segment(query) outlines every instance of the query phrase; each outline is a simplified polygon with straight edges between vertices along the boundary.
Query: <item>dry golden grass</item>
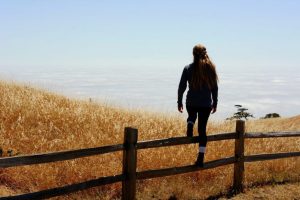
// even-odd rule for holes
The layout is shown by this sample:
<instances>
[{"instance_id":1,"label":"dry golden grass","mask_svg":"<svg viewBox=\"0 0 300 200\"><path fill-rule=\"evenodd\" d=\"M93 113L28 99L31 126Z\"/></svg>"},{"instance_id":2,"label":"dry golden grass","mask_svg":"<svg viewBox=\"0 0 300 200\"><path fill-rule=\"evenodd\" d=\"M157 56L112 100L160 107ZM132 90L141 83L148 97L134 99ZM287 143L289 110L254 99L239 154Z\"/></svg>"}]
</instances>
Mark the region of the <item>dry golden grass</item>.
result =
<instances>
[{"instance_id":1,"label":"dry golden grass","mask_svg":"<svg viewBox=\"0 0 300 200\"><path fill-rule=\"evenodd\" d=\"M233 200L251 200L255 199L274 200L281 200L294 199L292 200L300 199L300 183L286 183L288 184L280 185L276 185L260 186L256 188L247 188L244 193L242 193L231 198L220 198L220 200L230 199Z\"/></svg>"},{"instance_id":2,"label":"dry golden grass","mask_svg":"<svg viewBox=\"0 0 300 200\"><path fill-rule=\"evenodd\" d=\"M127 110L110 106L102 103L74 100L30 87L0 81L0 146L3 150L3 156L20 154L22 155L36 153L92 147L122 143L124 127L131 126L138 128L139 132L139 140L147 140L183 136L185 131L185 120L180 117L135 110ZM4 169L0 169L0 196L30 192L83 181L102 176L107 176L121 173L122 152L47 164L42 164ZM138 181L137 188L137 199L167 199L172 196L181 199L203 199L227 191L232 184L233 168L231 165L204 171L148 180ZM180 146L143 150L138 151L138 171L176 166L188 165L194 162L197 152L197 145L182 145ZM246 164L246 185L258 182L279 181L299 181L300 171L300 158L290 158L272 161L258 162ZM300 151L300 138L280 138L275 139L260 139L246 140L246 154L257 153L295 151ZM300 116L292 118L284 119L255 120L246 122L247 131L289 131L300 130ZM121 192L121 184L113 184L80 192L53 199L119 199ZM233 155L233 141L208 142L206 161ZM235 123L228 122L209 122L208 127L208 134L212 134L235 131ZM6 152L12 150L11 154Z\"/></svg>"}]
</instances>

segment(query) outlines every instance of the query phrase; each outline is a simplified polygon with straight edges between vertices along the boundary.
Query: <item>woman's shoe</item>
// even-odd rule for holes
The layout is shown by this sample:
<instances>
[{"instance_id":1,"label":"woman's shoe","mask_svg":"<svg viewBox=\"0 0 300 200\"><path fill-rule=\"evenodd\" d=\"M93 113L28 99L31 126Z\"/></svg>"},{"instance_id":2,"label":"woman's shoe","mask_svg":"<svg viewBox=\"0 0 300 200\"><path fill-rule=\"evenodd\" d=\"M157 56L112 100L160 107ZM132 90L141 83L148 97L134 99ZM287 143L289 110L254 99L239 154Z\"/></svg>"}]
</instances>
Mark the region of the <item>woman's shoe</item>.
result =
<instances>
[{"instance_id":1,"label":"woman's shoe","mask_svg":"<svg viewBox=\"0 0 300 200\"><path fill-rule=\"evenodd\" d=\"M204 153L198 153L198 155L197 159L195 163L195 165L199 167L203 167L204 165Z\"/></svg>"}]
</instances>

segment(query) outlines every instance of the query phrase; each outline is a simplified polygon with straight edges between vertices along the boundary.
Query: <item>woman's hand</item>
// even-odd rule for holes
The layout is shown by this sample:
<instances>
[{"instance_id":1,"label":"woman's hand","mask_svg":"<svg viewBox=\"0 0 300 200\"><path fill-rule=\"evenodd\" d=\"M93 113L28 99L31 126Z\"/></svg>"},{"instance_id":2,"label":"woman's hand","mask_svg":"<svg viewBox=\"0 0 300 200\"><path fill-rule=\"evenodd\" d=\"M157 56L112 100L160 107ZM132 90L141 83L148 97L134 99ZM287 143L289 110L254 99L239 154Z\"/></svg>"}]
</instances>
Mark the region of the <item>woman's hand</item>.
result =
<instances>
[{"instance_id":1,"label":"woman's hand","mask_svg":"<svg viewBox=\"0 0 300 200\"><path fill-rule=\"evenodd\" d=\"M178 111L182 113L183 111L183 105L178 105Z\"/></svg>"},{"instance_id":2,"label":"woman's hand","mask_svg":"<svg viewBox=\"0 0 300 200\"><path fill-rule=\"evenodd\" d=\"M216 107L212 107L211 114L214 114L217 110L217 108Z\"/></svg>"}]
</instances>

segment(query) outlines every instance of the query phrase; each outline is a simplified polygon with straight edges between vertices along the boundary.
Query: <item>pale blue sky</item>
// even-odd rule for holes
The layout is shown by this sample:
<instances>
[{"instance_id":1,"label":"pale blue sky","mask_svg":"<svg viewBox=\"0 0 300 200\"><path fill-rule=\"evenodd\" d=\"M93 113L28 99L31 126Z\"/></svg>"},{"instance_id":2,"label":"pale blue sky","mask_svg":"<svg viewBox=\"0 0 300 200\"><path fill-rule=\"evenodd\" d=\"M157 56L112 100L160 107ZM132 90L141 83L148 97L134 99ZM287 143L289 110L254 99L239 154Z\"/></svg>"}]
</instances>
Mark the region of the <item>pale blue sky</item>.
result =
<instances>
[{"instance_id":1,"label":"pale blue sky","mask_svg":"<svg viewBox=\"0 0 300 200\"><path fill-rule=\"evenodd\" d=\"M27 69L34 68L52 68L65 67L77 69L111 66L142 67L146 70L150 67L182 67L192 59L191 50L194 45L198 43L205 44L211 57L221 71L238 68L271 69L298 70L300 62L300 1L296 0L243 0L182 1L171 0L167 1L156 0L148 1L81 0L80 0L0 0L0 69L7 68Z\"/></svg>"}]
</instances>

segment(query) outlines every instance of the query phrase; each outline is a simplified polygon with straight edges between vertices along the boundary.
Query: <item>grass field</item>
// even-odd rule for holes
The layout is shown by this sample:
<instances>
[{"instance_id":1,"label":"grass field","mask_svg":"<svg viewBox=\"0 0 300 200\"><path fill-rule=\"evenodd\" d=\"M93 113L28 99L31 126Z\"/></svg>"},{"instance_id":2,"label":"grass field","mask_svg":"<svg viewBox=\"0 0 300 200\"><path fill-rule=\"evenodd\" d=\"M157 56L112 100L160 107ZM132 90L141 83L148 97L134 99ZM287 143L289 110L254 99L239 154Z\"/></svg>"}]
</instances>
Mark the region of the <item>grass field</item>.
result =
<instances>
[{"instance_id":1,"label":"grass field","mask_svg":"<svg viewBox=\"0 0 300 200\"><path fill-rule=\"evenodd\" d=\"M231 199L232 200L250 200L257 199L272 200L276 199L277 200L284 200L291 199L295 200L300 199L300 184L299 182L297 183L290 183L280 184L264 185L260 185L256 187L246 188L245 192L229 198L225 197L220 197L219 200Z\"/></svg>"},{"instance_id":2,"label":"grass field","mask_svg":"<svg viewBox=\"0 0 300 200\"><path fill-rule=\"evenodd\" d=\"M21 155L100 146L121 143L123 142L124 127L131 126L138 128L139 132L139 140L148 140L180 136L184 136L185 128L185 120L177 116L170 116L166 114L152 113L140 110L127 110L115 107L99 102L93 102L76 100L31 87L0 81L0 146L3 152L1 156ZM102 176L107 176L121 173L122 153L108 154L73 160L47 164L43 164L4 169L0 169L0 196L24 193L55 187L87 180ZM204 171L148 180L138 181L137 188L137 199L168 199L173 196L179 199L204 199L221 193L225 193L232 184L233 166L231 165ZM300 181L300 158L295 158L284 159L246 164L245 169L245 184L250 185L257 183L286 181L291 182ZM138 154L138 171L144 170L187 165L194 162L197 154L197 145L183 145L179 146L144 150L140 150ZM278 138L274 139L260 139L246 140L245 154L296 151L300 151L300 138ZM265 132L276 131L291 131L300 130L300 115L290 118L283 118L246 121L246 131L261 131ZM90 189L54 199L119 199L121 194L121 184L113 184L107 186ZM206 161L233 155L233 141L208 142ZM231 132L235 130L235 123L230 121L208 123L208 134Z\"/></svg>"}]
</instances>

